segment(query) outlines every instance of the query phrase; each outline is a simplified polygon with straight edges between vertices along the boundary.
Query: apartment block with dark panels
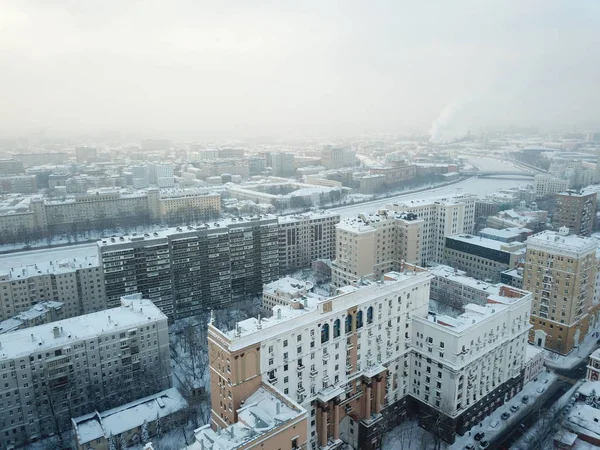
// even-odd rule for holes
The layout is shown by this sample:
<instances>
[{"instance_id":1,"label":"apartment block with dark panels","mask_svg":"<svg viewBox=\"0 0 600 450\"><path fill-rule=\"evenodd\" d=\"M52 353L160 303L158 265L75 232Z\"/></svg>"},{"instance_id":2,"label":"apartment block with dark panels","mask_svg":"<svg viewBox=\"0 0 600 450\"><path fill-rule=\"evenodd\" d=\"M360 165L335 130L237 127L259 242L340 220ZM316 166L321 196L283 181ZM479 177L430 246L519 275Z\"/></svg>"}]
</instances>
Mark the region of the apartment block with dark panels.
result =
<instances>
[{"instance_id":1,"label":"apartment block with dark panels","mask_svg":"<svg viewBox=\"0 0 600 450\"><path fill-rule=\"evenodd\" d=\"M583 236L588 236L592 233L597 207L597 192L587 193L567 192L555 195L556 203L555 211L552 218L552 224L557 229L561 227L568 227L571 234Z\"/></svg>"},{"instance_id":2,"label":"apartment block with dark panels","mask_svg":"<svg viewBox=\"0 0 600 450\"><path fill-rule=\"evenodd\" d=\"M171 268L169 242L166 237L159 237L157 233L153 236L147 235L110 238L98 242L99 262L102 269L108 308L120 305L120 297L132 293L142 293L144 297L150 300L168 316L172 316L174 312Z\"/></svg>"},{"instance_id":3,"label":"apartment block with dark panels","mask_svg":"<svg viewBox=\"0 0 600 450\"><path fill-rule=\"evenodd\" d=\"M132 292L139 292L152 301L171 319L191 316L210 309L226 307L230 302L261 293L263 285L277 279L279 275L278 224L276 217L255 217L248 219L236 218L195 227L173 228L151 234L126 236L106 239L98 243L99 257L109 307L117 303L120 296Z\"/></svg>"}]
</instances>

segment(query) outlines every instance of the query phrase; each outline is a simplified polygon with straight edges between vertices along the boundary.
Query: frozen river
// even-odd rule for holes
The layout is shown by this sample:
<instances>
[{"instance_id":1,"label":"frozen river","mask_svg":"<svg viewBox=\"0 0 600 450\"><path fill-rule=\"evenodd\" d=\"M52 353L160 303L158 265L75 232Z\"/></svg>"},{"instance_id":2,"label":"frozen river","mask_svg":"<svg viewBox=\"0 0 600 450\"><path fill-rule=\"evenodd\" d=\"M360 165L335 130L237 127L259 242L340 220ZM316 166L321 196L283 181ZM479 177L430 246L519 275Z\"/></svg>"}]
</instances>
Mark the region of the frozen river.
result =
<instances>
[{"instance_id":1,"label":"frozen river","mask_svg":"<svg viewBox=\"0 0 600 450\"><path fill-rule=\"evenodd\" d=\"M469 193L479 195L484 195L493 193L503 189L511 188L533 184L533 179L523 178L522 180L518 179L488 178L470 178L470 179L447 186L409 194L402 194L384 199L377 200L356 205L334 208L331 210L338 212L343 216L354 216L360 213L365 213L372 212L390 203L400 200L409 200L443 196L459 193ZM508 162L504 162L493 158L473 158L468 161L483 171L489 170L500 171L508 171L523 170Z\"/></svg>"}]
</instances>

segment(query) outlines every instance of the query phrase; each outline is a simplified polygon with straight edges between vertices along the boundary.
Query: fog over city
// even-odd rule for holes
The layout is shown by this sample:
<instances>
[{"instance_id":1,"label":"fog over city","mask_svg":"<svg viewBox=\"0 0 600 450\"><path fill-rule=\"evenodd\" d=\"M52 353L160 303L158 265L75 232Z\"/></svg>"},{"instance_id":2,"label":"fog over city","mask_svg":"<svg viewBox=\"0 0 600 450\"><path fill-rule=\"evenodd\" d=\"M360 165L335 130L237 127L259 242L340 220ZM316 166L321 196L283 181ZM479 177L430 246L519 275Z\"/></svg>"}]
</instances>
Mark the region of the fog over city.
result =
<instances>
[{"instance_id":1,"label":"fog over city","mask_svg":"<svg viewBox=\"0 0 600 450\"><path fill-rule=\"evenodd\" d=\"M473 132L510 127L561 127L567 129L589 128L600 124L600 92L596 86L600 71L600 3L594 1L404 2L304 2L114 1L91 2L69 1L6 1L0 5L0 136L42 131L50 135L110 131L175 138L336 135L390 132L431 132L433 141L445 141Z\"/></svg>"},{"instance_id":2,"label":"fog over city","mask_svg":"<svg viewBox=\"0 0 600 450\"><path fill-rule=\"evenodd\" d=\"M406 1L0 0L0 450L479 450L600 449L600 0L456 0Z\"/></svg>"}]
</instances>

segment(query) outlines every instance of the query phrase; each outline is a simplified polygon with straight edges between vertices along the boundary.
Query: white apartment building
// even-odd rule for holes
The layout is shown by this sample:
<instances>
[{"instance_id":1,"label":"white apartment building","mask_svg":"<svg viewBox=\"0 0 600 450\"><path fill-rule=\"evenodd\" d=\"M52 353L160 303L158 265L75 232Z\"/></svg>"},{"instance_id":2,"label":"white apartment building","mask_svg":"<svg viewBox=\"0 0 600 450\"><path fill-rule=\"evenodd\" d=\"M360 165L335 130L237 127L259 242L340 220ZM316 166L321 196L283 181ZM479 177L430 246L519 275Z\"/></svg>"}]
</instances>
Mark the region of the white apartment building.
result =
<instances>
[{"instance_id":1,"label":"white apartment building","mask_svg":"<svg viewBox=\"0 0 600 450\"><path fill-rule=\"evenodd\" d=\"M416 264L420 261L423 238L423 231L424 221L413 214L397 213L387 209L382 209L376 213L362 214L354 218L346 218L336 225L336 252L335 259L332 264L332 286L337 287L349 285L361 278L372 279L377 279L387 272L398 270L403 261L412 264Z\"/></svg>"},{"instance_id":2,"label":"white apartment building","mask_svg":"<svg viewBox=\"0 0 600 450\"><path fill-rule=\"evenodd\" d=\"M173 188L175 184L174 171L174 165L165 163L152 163L148 165L149 175L149 180L150 184L155 185L159 188Z\"/></svg>"},{"instance_id":3,"label":"white apartment building","mask_svg":"<svg viewBox=\"0 0 600 450\"><path fill-rule=\"evenodd\" d=\"M499 295L490 295L486 306L467 304L464 313L456 317L430 314L425 317L414 314L411 327L410 380L409 395L418 401L418 408L421 413L421 425L443 436L445 440L453 442L455 432L463 433L521 390L523 383L523 369L525 365L528 332L531 327L529 320L532 297L531 293L503 285ZM440 421L439 412L443 415Z\"/></svg>"},{"instance_id":4,"label":"white apartment building","mask_svg":"<svg viewBox=\"0 0 600 450\"><path fill-rule=\"evenodd\" d=\"M279 229L279 249L280 271L285 272L305 267L309 267L312 262L318 259L333 259L335 255L335 243L336 231L335 227L340 221L340 214L325 211L318 213L311 212L278 217Z\"/></svg>"},{"instance_id":5,"label":"white apartment building","mask_svg":"<svg viewBox=\"0 0 600 450\"><path fill-rule=\"evenodd\" d=\"M423 219L422 248L421 264L444 263L444 249L446 236L462 233L472 233L475 221L475 195L465 194L450 197L409 200L392 204L387 207L395 211L416 214L419 219Z\"/></svg>"},{"instance_id":6,"label":"white apartment building","mask_svg":"<svg viewBox=\"0 0 600 450\"><path fill-rule=\"evenodd\" d=\"M75 316L105 309L107 305L101 271L98 264L98 257L90 255L72 258L68 260L31 262L30 264L14 267L0 268L0 320L6 319L28 310L34 305L48 300L59 301L63 303L62 312L64 318Z\"/></svg>"},{"instance_id":7,"label":"white apartment building","mask_svg":"<svg viewBox=\"0 0 600 450\"><path fill-rule=\"evenodd\" d=\"M12 332L0 336L0 381L3 395L0 401L0 445L3 449L19 446L67 430L70 426L71 417L114 406L157 392L170 386L170 374L167 317L149 301L136 294L122 299L120 307Z\"/></svg>"},{"instance_id":8,"label":"white apartment building","mask_svg":"<svg viewBox=\"0 0 600 450\"><path fill-rule=\"evenodd\" d=\"M556 177L552 175L548 174L537 174L534 179L534 190L537 197L541 197L558 194L558 193L566 191L569 187L569 180Z\"/></svg>"},{"instance_id":9,"label":"white apartment building","mask_svg":"<svg viewBox=\"0 0 600 450\"><path fill-rule=\"evenodd\" d=\"M467 303L472 303L483 305L487 304L488 295L499 295L502 284L492 284L467 276L466 272L444 265L438 265L429 269L434 276L431 283L431 289L430 298L437 301L441 304L446 305L461 311Z\"/></svg>"},{"instance_id":10,"label":"white apartment building","mask_svg":"<svg viewBox=\"0 0 600 450\"><path fill-rule=\"evenodd\" d=\"M308 436L311 448L337 448L343 441L362 449L379 448L381 437L380 425L386 410L389 420L399 420L405 412L405 397L409 389L410 335L414 317L427 317L431 274L415 267L404 273L391 272L385 275L382 281L363 288L345 289L345 293L323 300L310 299L302 307L274 306L272 317L245 320L237 324L234 330L223 332L211 324L208 332L212 406L211 426L224 428L237 422L236 412L247 397L265 381L297 402L309 412Z\"/></svg>"}]
</instances>

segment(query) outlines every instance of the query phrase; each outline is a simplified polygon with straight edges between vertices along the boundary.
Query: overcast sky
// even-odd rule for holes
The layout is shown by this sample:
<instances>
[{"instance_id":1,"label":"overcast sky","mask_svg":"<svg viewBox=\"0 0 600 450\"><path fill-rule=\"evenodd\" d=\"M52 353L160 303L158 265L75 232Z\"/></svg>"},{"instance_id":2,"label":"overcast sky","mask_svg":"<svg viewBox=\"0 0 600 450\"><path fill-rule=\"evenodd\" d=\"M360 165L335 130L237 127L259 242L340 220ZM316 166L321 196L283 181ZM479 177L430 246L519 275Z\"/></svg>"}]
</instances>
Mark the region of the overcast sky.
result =
<instances>
[{"instance_id":1,"label":"overcast sky","mask_svg":"<svg viewBox=\"0 0 600 450\"><path fill-rule=\"evenodd\" d=\"M507 126L578 126L590 128L600 125L600 1L507 0L379 1L160 1L98 0L94 1L2 0L0 4L0 135L40 130L54 134L114 130L158 136L250 136L254 135L336 133L348 135L375 132L429 131L441 135L460 128L474 130Z\"/></svg>"}]
</instances>

